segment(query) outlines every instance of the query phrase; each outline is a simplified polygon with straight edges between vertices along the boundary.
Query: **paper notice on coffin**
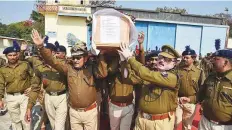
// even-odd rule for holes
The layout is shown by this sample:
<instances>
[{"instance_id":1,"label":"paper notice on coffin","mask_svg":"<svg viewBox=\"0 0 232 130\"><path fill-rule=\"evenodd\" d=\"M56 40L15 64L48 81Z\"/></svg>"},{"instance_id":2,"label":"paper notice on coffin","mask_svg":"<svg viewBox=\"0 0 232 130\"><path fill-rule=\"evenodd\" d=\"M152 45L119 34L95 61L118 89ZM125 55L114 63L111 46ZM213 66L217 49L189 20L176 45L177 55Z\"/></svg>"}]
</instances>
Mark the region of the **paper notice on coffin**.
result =
<instances>
[{"instance_id":1,"label":"paper notice on coffin","mask_svg":"<svg viewBox=\"0 0 232 130\"><path fill-rule=\"evenodd\" d=\"M118 48L122 42L130 44L130 46L137 42L137 38L138 34L136 28L134 24L129 17L125 15L120 12L113 9L101 9L103 10L99 10L93 14L92 35L92 45L95 44L97 48Z\"/></svg>"},{"instance_id":2,"label":"paper notice on coffin","mask_svg":"<svg viewBox=\"0 0 232 130\"><path fill-rule=\"evenodd\" d=\"M101 43L120 43L120 19L119 17L111 16L100 16L100 26L101 24L100 31L100 37Z\"/></svg>"}]
</instances>

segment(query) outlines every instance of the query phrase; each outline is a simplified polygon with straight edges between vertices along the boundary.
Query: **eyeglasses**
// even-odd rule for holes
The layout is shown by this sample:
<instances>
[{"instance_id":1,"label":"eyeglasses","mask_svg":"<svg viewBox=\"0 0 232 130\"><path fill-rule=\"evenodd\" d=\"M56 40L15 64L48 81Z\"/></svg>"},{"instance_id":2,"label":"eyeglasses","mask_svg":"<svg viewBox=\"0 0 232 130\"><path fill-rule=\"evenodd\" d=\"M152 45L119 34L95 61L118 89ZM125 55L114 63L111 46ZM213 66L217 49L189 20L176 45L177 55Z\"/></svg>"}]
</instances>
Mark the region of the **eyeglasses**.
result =
<instances>
[{"instance_id":1,"label":"eyeglasses","mask_svg":"<svg viewBox=\"0 0 232 130\"><path fill-rule=\"evenodd\" d=\"M173 59L165 57L161 55L159 55L158 58L159 60L163 59L164 61L169 63L175 60L173 60Z\"/></svg>"},{"instance_id":2,"label":"eyeglasses","mask_svg":"<svg viewBox=\"0 0 232 130\"><path fill-rule=\"evenodd\" d=\"M79 60L82 58L84 57L82 56L74 56L73 55L72 60L76 60L74 59Z\"/></svg>"}]
</instances>

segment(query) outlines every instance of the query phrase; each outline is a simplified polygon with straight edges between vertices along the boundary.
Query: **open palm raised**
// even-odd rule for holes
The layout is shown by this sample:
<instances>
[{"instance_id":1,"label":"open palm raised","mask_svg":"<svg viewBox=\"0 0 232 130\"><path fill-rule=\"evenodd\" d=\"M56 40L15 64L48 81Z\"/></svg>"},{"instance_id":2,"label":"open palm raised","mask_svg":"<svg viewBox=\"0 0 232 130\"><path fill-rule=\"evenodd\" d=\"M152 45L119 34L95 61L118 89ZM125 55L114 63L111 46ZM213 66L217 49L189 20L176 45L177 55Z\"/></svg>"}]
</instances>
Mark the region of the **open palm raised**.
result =
<instances>
[{"instance_id":1,"label":"open palm raised","mask_svg":"<svg viewBox=\"0 0 232 130\"><path fill-rule=\"evenodd\" d=\"M43 44L45 37L42 39L40 35L37 30L33 29L32 32L31 37L36 46L43 46Z\"/></svg>"}]
</instances>

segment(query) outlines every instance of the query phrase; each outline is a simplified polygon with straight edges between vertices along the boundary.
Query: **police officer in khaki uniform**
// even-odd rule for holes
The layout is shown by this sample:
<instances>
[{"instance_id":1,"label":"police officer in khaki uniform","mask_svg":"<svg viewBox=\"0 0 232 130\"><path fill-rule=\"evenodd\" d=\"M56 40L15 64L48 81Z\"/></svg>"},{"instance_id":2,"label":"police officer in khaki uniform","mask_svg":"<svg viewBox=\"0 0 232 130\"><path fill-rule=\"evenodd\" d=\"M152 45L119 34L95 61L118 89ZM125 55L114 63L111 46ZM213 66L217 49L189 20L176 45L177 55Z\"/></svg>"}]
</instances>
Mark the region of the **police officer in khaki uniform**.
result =
<instances>
[{"instance_id":1,"label":"police officer in khaki uniform","mask_svg":"<svg viewBox=\"0 0 232 130\"><path fill-rule=\"evenodd\" d=\"M212 71L213 73L213 65L211 61L212 60L212 56L211 58L212 54L211 53L207 53L206 57L204 57L201 61L199 66L201 67L199 68L202 68L204 72L206 77L208 77L208 76Z\"/></svg>"},{"instance_id":2,"label":"police officer in khaki uniform","mask_svg":"<svg viewBox=\"0 0 232 130\"><path fill-rule=\"evenodd\" d=\"M202 102L203 112L199 125L199 130L231 130L232 128L232 50L226 49L222 49L224 50L219 50L214 53L213 64L215 72L210 74L206 79L203 86L200 88L199 97L199 102Z\"/></svg>"},{"instance_id":3,"label":"police officer in khaki uniform","mask_svg":"<svg viewBox=\"0 0 232 130\"><path fill-rule=\"evenodd\" d=\"M159 55L159 58L157 66L158 71L152 71L141 64L132 57L132 52L128 48L128 44L122 44L120 53L124 56L124 58L128 60L128 64L130 65L132 70L128 69L129 71L129 78L135 81L138 80L147 86L142 87L142 92L141 97L139 103L140 108L140 112L136 120L135 130L173 130L175 117L174 114L177 107L178 82L177 73L172 70L176 63L176 59L181 56L170 46L166 45L162 47L162 51ZM137 75L137 79L130 77L134 77L134 75ZM131 73L133 69L135 73Z\"/></svg>"},{"instance_id":4,"label":"police officer in khaki uniform","mask_svg":"<svg viewBox=\"0 0 232 130\"><path fill-rule=\"evenodd\" d=\"M43 44L44 41L36 30L32 30L32 38L35 44L40 50L40 52L46 63L47 63L57 70L57 71L66 75L69 87L69 95L68 102L70 109L70 121L72 130L83 130L81 129L90 130L97 130L98 126L97 127L98 122L97 118L98 112L97 113L96 94L96 90L94 81L94 77L97 78L102 78L106 77L107 73L107 65L104 61L104 58L102 54L99 55L98 63L97 65L88 63L88 55L87 48L85 43L81 42L72 47L71 51L72 59L72 64L66 64L63 62L57 60L56 58L52 57L51 51L45 48Z\"/></svg>"},{"instance_id":5,"label":"police officer in khaki uniform","mask_svg":"<svg viewBox=\"0 0 232 130\"><path fill-rule=\"evenodd\" d=\"M28 99L27 95L29 89L30 91L30 87L35 88L39 86L39 84L40 80L35 76L33 70L28 63L23 61L19 61L19 56L18 54L20 50L20 48L16 42L13 42L13 47L9 47L4 50L3 52L8 60L8 62L5 66L0 69L0 108L4 107L4 103L2 99L6 91L6 97L5 97L8 110L11 118L13 130L30 130L30 124L25 123L24 117L26 110Z\"/></svg>"},{"instance_id":6,"label":"police officer in khaki uniform","mask_svg":"<svg viewBox=\"0 0 232 130\"><path fill-rule=\"evenodd\" d=\"M110 99L109 106L109 113L111 130L130 130L132 119L134 112L134 106L132 102L134 97L133 94L133 85L131 81L126 77L124 77L124 73L127 65L125 61L120 61L119 55L116 52L116 55L112 56L110 56L111 61L108 65L108 78L107 76L110 86L110 91L109 95Z\"/></svg>"},{"instance_id":7,"label":"police officer in khaki uniform","mask_svg":"<svg viewBox=\"0 0 232 130\"><path fill-rule=\"evenodd\" d=\"M48 65L44 63L41 57L32 57L28 59L27 60L32 64L34 68L39 74L42 81L44 90L45 90L45 94L44 101L46 113L48 116L52 129L57 130L64 130L65 128L65 124L67 113L67 94L66 96L67 88L67 83L66 76L61 73L60 73L55 69ZM27 115L26 115L29 121L30 121L31 117L30 116L32 105L33 107L35 103L39 93L40 93L40 87L36 88L34 88L30 95L28 106ZM53 44L49 43L48 42L48 37L46 37L44 46L52 53L55 58L55 52L56 48ZM64 61L64 59L56 59L59 61Z\"/></svg>"},{"instance_id":8,"label":"police officer in khaki uniform","mask_svg":"<svg viewBox=\"0 0 232 130\"><path fill-rule=\"evenodd\" d=\"M0 57L0 67L2 67L6 65L6 60L4 58Z\"/></svg>"},{"instance_id":9,"label":"police officer in khaki uniform","mask_svg":"<svg viewBox=\"0 0 232 130\"><path fill-rule=\"evenodd\" d=\"M45 109L44 99L45 91L43 87L43 85L41 82L41 87L33 88L31 93L29 97L28 109L33 109L32 105L36 107L36 111L34 108L32 115L31 115L27 113L31 113L31 111L28 111L25 116L26 116L25 119L27 121L31 121L33 125L32 128L33 130L39 128L41 128L41 130L45 130L45 127L50 128L50 125L47 124L49 123L48 118ZM39 55L38 50L36 47L37 46L32 46L32 56L28 58L25 59L25 52L27 49L27 45L28 44L24 43L22 45L21 43L20 59L21 60L26 61L30 64L33 69L37 74L40 73L38 69L37 70L37 66L39 66L43 64L42 59ZM26 117L29 116L33 116L33 114L38 114L39 118L34 118L39 120L31 120L31 117ZM42 109L41 110L39 113L38 109ZM38 104L36 104L36 102L38 99Z\"/></svg>"},{"instance_id":10,"label":"police officer in khaki uniform","mask_svg":"<svg viewBox=\"0 0 232 130\"><path fill-rule=\"evenodd\" d=\"M155 70L157 67L158 53L159 55L160 51L153 50L155 51L152 51L145 56L146 62L145 66L151 69L151 70Z\"/></svg>"},{"instance_id":11,"label":"police officer in khaki uniform","mask_svg":"<svg viewBox=\"0 0 232 130\"><path fill-rule=\"evenodd\" d=\"M182 122L182 130L191 130L192 122L195 115L196 102L196 97L199 90L199 88L203 83L205 78L203 70L194 65L194 61L195 61L197 56L194 50L191 49L190 46L186 46L186 50L182 52L182 63L177 67L180 80L179 84L178 101L178 106L176 110L175 130L176 129L177 130L178 126L178 124Z\"/></svg>"},{"instance_id":12,"label":"police officer in khaki uniform","mask_svg":"<svg viewBox=\"0 0 232 130\"><path fill-rule=\"evenodd\" d=\"M56 57L60 59L66 59L66 53L67 55L66 48L62 45L60 45L58 41L55 42L56 52Z\"/></svg>"},{"instance_id":13,"label":"police officer in khaki uniform","mask_svg":"<svg viewBox=\"0 0 232 130\"><path fill-rule=\"evenodd\" d=\"M65 47L66 46L60 45L58 41L55 42L56 52L55 51L56 55L55 53L56 58L66 60L66 56L67 52ZM65 129L65 130L69 130L70 128L70 124L69 113L68 115L69 111L69 107L67 110L68 111L67 115L68 114L66 118Z\"/></svg>"}]
</instances>

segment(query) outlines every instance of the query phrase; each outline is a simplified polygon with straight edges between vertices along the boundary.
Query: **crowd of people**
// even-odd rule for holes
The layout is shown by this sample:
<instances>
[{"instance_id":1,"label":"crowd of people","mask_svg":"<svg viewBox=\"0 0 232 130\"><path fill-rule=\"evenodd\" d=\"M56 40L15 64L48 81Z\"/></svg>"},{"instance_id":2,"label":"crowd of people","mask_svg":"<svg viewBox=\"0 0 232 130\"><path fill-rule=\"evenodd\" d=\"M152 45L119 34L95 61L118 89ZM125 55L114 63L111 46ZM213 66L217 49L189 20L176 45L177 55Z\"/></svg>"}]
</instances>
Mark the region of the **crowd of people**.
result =
<instances>
[{"instance_id":1,"label":"crowd of people","mask_svg":"<svg viewBox=\"0 0 232 130\"><path fill-rule=\"evenodd\" d=\"M198 128L200 130L232 130L232 50L228 49L221 49L209 54L203 58L197 61L197 53L187 45L185 50L180 55L175 49L168 45L162 46L161 50L155 50L146 54L143 49L144 33L141 32L138 37L139 49L138 54L130 50L129 43L121 43L120 48L108 50L101 48L99 53L95 53L97 48L93 46L90 51L87 50L86 43L79 41L70 49L71 57L67 58L67 52L66 48L57 42L54 44L48 42L48 37L42 38L36 30L32 30L32 39L34 43L32 56L24 56L27 49L27 44L20 45L15 42L13 46L5 48L3 52L7 59L7 63L1 58L0 79L0 109L3 110L6 105L12 122L12 130L28 130L35 129L31 122L34 118L32 113L35 105L39 104L42 108L41 120L39 122L39 129L43 130L47 129L56 130L100 130L104 128L114 130L177 130L180 123L182 123L182 130L191 130L193 119L196 112L197 103L201 105L201 118ZM108 119L110 128L106 128L108 124L101 126L103 118Z\"/></svg>"}]
</instances>

